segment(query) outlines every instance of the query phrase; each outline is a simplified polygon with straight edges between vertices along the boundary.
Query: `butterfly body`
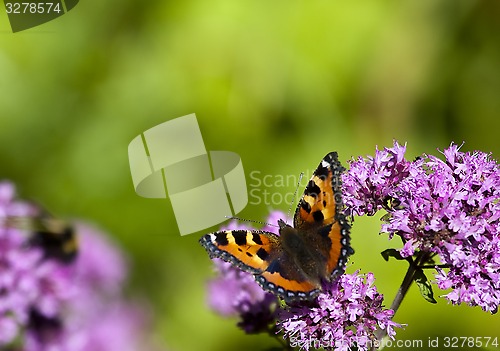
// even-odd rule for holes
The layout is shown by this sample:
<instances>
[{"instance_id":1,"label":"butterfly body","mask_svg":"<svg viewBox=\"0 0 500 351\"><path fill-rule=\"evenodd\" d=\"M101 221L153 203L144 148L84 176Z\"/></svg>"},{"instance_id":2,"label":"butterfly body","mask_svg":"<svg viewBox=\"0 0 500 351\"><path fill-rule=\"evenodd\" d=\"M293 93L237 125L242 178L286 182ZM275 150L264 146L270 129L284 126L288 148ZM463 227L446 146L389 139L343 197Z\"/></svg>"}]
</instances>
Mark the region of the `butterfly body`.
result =
<instances>
[{"instance_id":1,"label":"butterfly body","mask_svg":"<svg viewBox=\"0 0 500 351\"><path fill-rule=\"evenodd\" d=\"M342 212L340 174L344 170L337 158L337 154L333 152L324 157L308 183L295 211L293 227L279 219L279 235L267 231L237 230L228 230L207 234L199 240L211 257L217 257L229 262L247 272L254 274L256 280L264 289L273 293L282 298L287 302L312 299L321 291L323 283L331 281L343 273L348 256L353 253L349 243L349 226Z\"/></svg>"},{"instance_id":2,"label":"butterfly body","mask_svg":"<svg viewBox=\"0 0 500 351\"><path fill-rule=\"evenodd\" d=\"M322 253L315 250L312 246L308 244L306 233L301 232L280 220L280 233L279 238L283 249L293 262L297 272L312 283L318 288L320 288L321 280L330 280L327 276L326 267L327 258Z\"/></svg>"}]
</instances>

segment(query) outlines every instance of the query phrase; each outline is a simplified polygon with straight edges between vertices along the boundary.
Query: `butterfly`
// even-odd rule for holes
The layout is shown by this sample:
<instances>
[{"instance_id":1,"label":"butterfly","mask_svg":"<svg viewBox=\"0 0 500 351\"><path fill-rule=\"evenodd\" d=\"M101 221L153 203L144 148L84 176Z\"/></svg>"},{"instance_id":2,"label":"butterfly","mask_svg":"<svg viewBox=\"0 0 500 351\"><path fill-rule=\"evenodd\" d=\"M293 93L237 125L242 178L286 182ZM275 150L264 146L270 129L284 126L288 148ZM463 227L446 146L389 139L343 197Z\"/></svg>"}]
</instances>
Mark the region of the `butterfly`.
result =
<instances>
[{"instance_id":1,"label":"butterfly","mask_svg":"<svg viewBox=\"0 0 500 351\"><path fill-rule=\"evenodd\" d=\"M254 274L257 282L263 289L283 299L288 303L301 300L311 300L319 294L324 283L335 280L344 272L348 257L354 252L350 246L350 226L342 212L341 173L345 170L340 163L336 152L331 152L323 158L307 185L295 211L292 227L282 220L278 220L279 235L270 232L258 230L225 230L204 235L200 240L201 245L206 249L211 258L220 258L247 272Z\"/></svg>"}]
</instances>

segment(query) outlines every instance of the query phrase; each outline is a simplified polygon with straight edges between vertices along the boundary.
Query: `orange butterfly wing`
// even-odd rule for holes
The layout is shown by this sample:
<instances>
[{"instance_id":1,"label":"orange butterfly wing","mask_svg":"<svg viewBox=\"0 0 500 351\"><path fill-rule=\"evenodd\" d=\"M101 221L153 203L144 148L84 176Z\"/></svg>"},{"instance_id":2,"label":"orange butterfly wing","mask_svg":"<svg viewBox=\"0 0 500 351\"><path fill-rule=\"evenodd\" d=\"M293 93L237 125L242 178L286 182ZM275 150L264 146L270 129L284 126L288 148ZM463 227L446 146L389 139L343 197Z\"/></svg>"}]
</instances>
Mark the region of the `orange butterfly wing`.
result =
<instances>
[{"instance_id":1,"label":"orange butterfly wing","mask_svg":"<svg viewBox=\"0 0 500 351\"><path fill-rule=\"evenodd\" d=\"M316 169L306 187L303 195L298 204L294 217L294 227L306 237L308 242L327 258L327 271L333 278L343 273L348 256L353 253L350 243L349 233L350 227L342 211L341 173L345 170L338 160L337 152L331 152L325 156Z\"/></svg>"},{"instance_id":2,"label":"orange butterfly wing","mask_svg":"<svg viewBox=\"0 0 500 351\"><path fill-rule=\"evenodd\" d=\"M262 231L240 230L227 230L204 235L199 241L212 258L217 257L233 264L243 270L252 274L256 274L264 272L271 262L270 255L276 256L279 246L279 239L275 234Z\"/></svg>"},{"instance_id":3,"label":"orange butterfly wing","mask_svg":"<svg viewBox=\"0 0 500 351\"><path fill-rule=\"evenodd\" d=\"M307 280L297 269L293 261L282 249L279 237L273 233L262 231L238 230L228 230L207 234L201 238L200 242L208 252L210 256L220 258L247 272L254 274L257 281L262 288L289 301L309 298L319 292L320 287Z\"/></svg>"}]
</instances>

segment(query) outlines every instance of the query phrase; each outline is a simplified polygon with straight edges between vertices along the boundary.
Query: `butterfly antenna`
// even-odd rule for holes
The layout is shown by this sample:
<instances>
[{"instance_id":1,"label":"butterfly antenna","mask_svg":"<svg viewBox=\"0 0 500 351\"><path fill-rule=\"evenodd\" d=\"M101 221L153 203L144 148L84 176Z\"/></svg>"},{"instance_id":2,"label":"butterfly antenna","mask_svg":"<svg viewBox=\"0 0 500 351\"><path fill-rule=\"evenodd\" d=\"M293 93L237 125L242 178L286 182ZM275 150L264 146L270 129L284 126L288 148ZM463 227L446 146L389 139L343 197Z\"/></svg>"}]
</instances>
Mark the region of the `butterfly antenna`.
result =
<instances>
[{"instance_id":1,"label":"butterfly antenna","mask_svg":"<svg viewBox=\"0 0 500 351\"><path fill-rule=\"evenodd\" d=\"M267 223L261 221L255 220L247 219L231 216L225 216L226 218L231 219L242 221L257 223L261 225L276 227L280 227L278 226L273 224Z\"/></svg>"},{"instance_id":2,"label":"butterfly antenna","mask_svg":"<svg viewBox=\"0 0 500 351\"><path fill-rule=\"evenodd\" d=\"M299 176L299 181L298 179L297 185L292 198L292 202L290 203L287 215L287 219L289 219L293 204L294 204L297 193L301 182L304 175L304 172L301 172Z\"/></svg>"}]
</instances>

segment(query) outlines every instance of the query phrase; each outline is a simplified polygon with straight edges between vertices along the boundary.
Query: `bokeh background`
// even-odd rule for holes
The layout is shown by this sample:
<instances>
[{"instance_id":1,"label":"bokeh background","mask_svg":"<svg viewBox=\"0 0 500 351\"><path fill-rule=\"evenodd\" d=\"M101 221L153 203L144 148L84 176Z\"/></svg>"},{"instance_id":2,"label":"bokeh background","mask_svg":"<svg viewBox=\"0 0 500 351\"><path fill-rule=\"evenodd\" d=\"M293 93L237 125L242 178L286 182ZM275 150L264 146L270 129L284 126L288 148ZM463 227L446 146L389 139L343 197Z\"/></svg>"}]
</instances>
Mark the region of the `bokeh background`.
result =
<instances>
[{"instance_id":1,"label":"bokeh background","mask_svg":"<svg viewBox=\"0 0 500 351\"><path fill-rule=\"evenodd\" d=\"M54 213L67 218L85 218L109 232L126 252L132 265L128 295L139 297L149 304L154 315L153 337L172 350L257 350L279 345L265 336L247 336L235 327L235 320L221 318L210 311L205 302L205 283L213 273L209 259L197 242L202 233L180 237L169 200L143 199L134 194L127 159L127 144L142 131L175 117L196 113L208 150L232 150L241 156L247 176L252 172L278 177L312 171L325 153L337 149L343 162L357 155L373 154L375 147L391 146L393 138L407 144L409 159L422 153L437 153L452 142L465 143L461 150L482 150L500 157L500 1L461 0L377 1L214 0L158 1L110 0L106 1L83 0L72 11L54 21L13 35L2 5L0 10L0 178L14 180L22 195L42 203ZM396 336L400 339L427 339L439 336L500 336L500 319L476 308L451 306L442 298L436 306L424 301L413 286L394 320L409 325ZM351 242L356 251L349 270L375 271L376 283L389 306L407 267L401 262L384 262L379 253L391 245L386 236L378 236L379 218L361 218L354 223ZM271 209L288 210L287 202L251 204L238 216L263 220ZM294 183L267 187L267 191L281 193L294 192Z\"/></svg>"}]
</instances>

